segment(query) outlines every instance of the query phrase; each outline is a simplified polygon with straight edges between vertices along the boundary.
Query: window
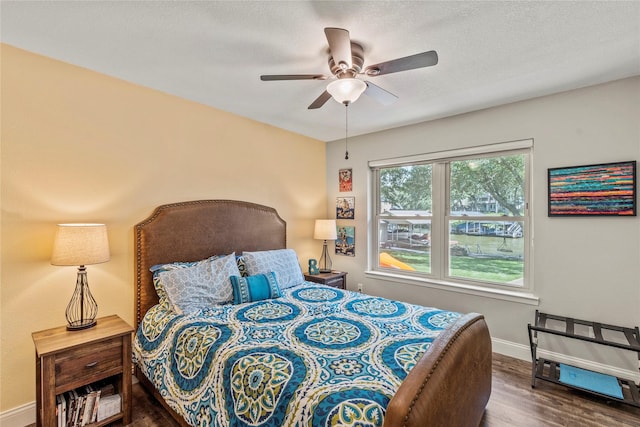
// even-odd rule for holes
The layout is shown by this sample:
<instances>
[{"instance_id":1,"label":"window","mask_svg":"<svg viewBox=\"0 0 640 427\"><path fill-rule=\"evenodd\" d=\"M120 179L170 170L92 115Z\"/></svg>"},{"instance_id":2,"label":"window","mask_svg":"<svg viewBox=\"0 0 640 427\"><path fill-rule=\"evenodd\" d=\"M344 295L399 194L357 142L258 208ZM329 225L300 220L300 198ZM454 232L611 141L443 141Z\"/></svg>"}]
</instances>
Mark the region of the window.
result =
<instances>
[{"instance_id":1,"label":"window","mask_svg":"<svg viewBox=\"0 0 640 427\"><path fill-rule=\"evenodd\" d=\"M377 233L373 233L371 252L374 270L412 278L501 289L520 290L531 289L528 282L530 229L528 207L531 140L527 140L457 151L370 162L373 177L375 225Z\"/></svg>"}]
</instances>

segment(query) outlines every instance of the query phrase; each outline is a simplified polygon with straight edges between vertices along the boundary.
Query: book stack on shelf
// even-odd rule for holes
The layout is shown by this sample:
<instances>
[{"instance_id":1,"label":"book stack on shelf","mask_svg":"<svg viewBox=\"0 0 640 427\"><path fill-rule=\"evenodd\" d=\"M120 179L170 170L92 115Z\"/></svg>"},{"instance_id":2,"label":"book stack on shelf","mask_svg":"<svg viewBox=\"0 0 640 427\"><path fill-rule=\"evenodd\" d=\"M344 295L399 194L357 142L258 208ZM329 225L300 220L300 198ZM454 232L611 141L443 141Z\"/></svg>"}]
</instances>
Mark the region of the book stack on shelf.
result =
<instances>
[{"instance_id":1,"label":"book stack on shelf","mask_svg":"<svg viewBox=\"0 0 640 427\"><path fill-rule=\"evenodd\" d=\"M56 401L57 427L82 427L93 423L100 422L121 412L121 396L116 391L114 384L102 381L60 394L56 396Z\"/></svg>"}]
</instances>

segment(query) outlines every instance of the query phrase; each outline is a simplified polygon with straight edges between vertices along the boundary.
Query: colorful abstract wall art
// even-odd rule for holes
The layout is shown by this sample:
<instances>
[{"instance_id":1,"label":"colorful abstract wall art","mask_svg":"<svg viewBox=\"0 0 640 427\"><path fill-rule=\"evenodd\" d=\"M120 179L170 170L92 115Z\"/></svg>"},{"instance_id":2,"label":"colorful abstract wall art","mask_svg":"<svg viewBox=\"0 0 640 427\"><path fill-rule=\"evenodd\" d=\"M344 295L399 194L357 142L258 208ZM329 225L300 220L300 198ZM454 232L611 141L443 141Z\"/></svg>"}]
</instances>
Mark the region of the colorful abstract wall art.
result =
<instances>
[{"instance_id":1,"label":"colorful abstract wall art","mask_svg":"<svg viewBox=\"0 0 640 427\"><path fill-rule=\"evenodd\" d=\"M636 161L625 162L589 165L548 169L548 189L549 195L548 216L636 216Z\"/></svg>"}]
</instances>

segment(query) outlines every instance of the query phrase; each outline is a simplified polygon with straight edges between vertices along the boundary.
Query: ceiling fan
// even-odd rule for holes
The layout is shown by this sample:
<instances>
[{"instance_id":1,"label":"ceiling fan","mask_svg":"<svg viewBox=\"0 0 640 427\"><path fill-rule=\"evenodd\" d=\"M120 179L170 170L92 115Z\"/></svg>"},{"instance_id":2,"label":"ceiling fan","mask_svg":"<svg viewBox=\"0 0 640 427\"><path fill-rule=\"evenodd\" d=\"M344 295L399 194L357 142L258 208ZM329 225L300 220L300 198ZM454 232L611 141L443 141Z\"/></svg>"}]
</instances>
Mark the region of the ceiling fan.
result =
<instances>
[{"instance_id":1,"label":"ceiling fan","mask_svg":"<svg viewBox=\"0 0 640 427\"><path fill-rule=\"evenodd\" d=\"M323 93L309 105L308 109L316 109L321 107L332 97L338 102L348 105L356 100L363 92L385 105L392 103L399 97L368 81L356 78L360 75L372 77L436 65L439 57L435 51L424 52L368 66L363 69L364 61L364 51L362 45L350 40L349 32L345 29L328 27L324 31L328 42L330 55L328 61L329 67L332 75L312 74L261 75L261 81L294 80L321 80L332 79Z\"/></svg>"}]
</instances>

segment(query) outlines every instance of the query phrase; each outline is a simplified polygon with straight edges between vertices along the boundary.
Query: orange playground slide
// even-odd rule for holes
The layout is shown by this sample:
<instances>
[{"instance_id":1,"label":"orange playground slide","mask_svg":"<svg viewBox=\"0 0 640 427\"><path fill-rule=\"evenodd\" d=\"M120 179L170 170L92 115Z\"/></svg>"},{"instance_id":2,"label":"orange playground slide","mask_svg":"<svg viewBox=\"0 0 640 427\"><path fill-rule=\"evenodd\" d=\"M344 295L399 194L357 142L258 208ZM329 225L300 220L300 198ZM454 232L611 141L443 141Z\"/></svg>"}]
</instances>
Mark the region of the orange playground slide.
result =
<instances>
[{"instance_id":1,"label":"orange playground slide","mask_svg":"<svg viewBox=\"0 0 640 427\"><path fill-rule=\"evenodd\" d=\"M379 260L379 265L382 267L393 268L405 270L415 271L414 268L398 260L387 253L380 253Z\"/></svg>"}]
</instances>

